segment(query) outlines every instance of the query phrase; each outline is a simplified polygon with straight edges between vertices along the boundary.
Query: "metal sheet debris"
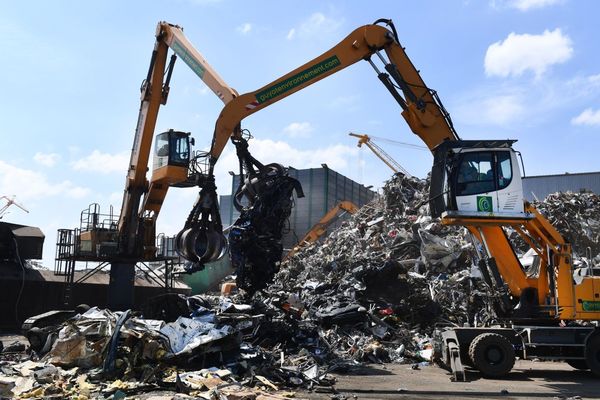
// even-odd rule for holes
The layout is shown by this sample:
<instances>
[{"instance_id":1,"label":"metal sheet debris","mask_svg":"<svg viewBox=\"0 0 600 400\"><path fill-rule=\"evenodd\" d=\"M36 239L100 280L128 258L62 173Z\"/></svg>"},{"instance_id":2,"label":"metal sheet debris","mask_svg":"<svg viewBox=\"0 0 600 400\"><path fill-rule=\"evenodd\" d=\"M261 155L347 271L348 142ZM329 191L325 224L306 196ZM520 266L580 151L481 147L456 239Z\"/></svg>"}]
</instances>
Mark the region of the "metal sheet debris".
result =
<instances>
[{"instance_id":1,"label":"metal sheet debris","mask_svg":"<svg viewBox=\"0 0 600 400\"><path fill-rule=\"evenodd\" d=\"M474 266L477 252L466 229L442 225L428 216L427 181L396 175L386 185L381 196L365 206L323 240L305 247L282 264L273 281L251 297L242 291L225 296L215 295L163 297L142 313L128 314L93 308L66 321L49 334L47 348L37 353L30 349L21 359L7 358L1 363L0 397L85 396L89 398L130 396L155 390L179 391L182 398L230 399L247 398L288 398L297 389L331 392L335 381L329 373L335 371L348 371L362 363L400 362L417 370L431 361L433 350L432 334L436 324L482 324L496 319L487 288ZM599 264L597 241L600 236L600 199L597 195L565 193L552 195L536 206L563 232L575 249L574 263L582 272ZM526 246L508 231L527 267L535 264L535 255L525 254ZM101 368L110 359L111 368Z\"/></svg>"}]
</instances>

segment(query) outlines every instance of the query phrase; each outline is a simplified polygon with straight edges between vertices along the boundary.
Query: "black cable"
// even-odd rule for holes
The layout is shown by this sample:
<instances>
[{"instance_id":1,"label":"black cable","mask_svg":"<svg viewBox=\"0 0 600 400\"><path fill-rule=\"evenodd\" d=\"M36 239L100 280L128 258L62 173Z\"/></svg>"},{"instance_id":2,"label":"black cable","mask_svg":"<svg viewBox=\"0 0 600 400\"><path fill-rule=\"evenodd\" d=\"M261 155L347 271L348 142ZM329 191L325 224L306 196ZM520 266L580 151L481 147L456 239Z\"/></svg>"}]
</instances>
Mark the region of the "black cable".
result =
<instances>
[{"instance_id":1,"label":"black cable","mask_svg":"<svg viewBox=\"0 0 600 400\"><path fill-rule=\"evenodd\" d=\"M391 28L392 32L393 35L397 43L398 42L399 44L399 40L395 26L392 21L393 20L389 19L379 18L381 19L377 19L373 24L373 25L377 25L378 24L383 23Z\"/></svg>"}]
</instances>

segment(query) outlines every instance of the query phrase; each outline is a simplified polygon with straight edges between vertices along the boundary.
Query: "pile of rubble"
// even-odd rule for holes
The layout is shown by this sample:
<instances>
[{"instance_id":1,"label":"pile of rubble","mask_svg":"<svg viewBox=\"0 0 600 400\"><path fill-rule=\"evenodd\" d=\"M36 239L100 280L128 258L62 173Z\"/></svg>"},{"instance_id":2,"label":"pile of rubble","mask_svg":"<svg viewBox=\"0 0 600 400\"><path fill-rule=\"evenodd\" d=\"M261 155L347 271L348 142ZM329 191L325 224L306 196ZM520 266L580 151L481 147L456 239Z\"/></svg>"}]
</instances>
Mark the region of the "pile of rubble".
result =
<instances>
[{"instance_id":1,"label":"pile of rubble","mask_svg":"<svg viewBox=\"0 0 600 400\"><path fill-rule=\"evenodd\" d=\"M600 196L593 193L587 193L559 192L549 195L544 201L534 203L534 206L544 214L563 237L566 241L572 245L573 251L577 256L586 257L600 255Z\"/></svg>"},{"instance_id":2,"label":"pile of rubble","mask_svg":"<svg viewBox=\"0 0 600 400\"><path fill-rule=\"evenodd\" d=\"M43 346L24 354L17 345L6 349L0 356L0 398L86 398L118 399L146 392L165 391L178 394L177 398L232 399L285 399L293 393L280 390L275 361L269 359L267 364L259 348L243 341L244 336L256 328L264 316L242 314L251 307L234 305L228 299L216 297L203 298L168 295L162 299L162 307L147 311L160 314L168 321L139 317L129 311L117 312L92 308L55 326L33 331L38 335L44 333L44 340L31 342ZM264 365L269 365L274 377L268 378L261 373ZM286 367L282 365L280 374L284 376ZM182 312L188 316L176 316ZM297 372L291 371L288 375L292 376ZM296 388L304 382L300 379Z\"/></svg>"},{"instance_id":3,"label":"pile of rubble","mask_svg":"<svg viewBox=\"0 0 600 400\"><path fill-rule=\"evenodd\" d=\"M283 264L273 283L250 298L241 293L228 296L208 295L186 297L170 294L150 302L140 315L127 312L116 313L93 308L55 326L37 331L35 351L1 358L0 397L42 397L117 398L155 390L178 392L179 398L233 399L286 398L295 390L334 391L330 371L347 371L365 362L409 362L415 369L432 358L431 336L436 325L492 322L495 318L487 290L472 267L474 250L470 237L464 228L442 225L428 215L428 182L397 175L387 183L381 196L365 206L322 241L301 250ZM585 255L588 248L597 255L600 235L600 196L567 193L551 195L537 206L573 245L577 263L596 262Z\"/></svg>"},{"instance_id":4,"label":"pile of rubble","mask_svg":"<svg viewBox=\"0 0 600 400\"><path fill-rule=\"evenodd\" d=\"M459 324L494 318L485 304L486 292L481 282L471 277L473 247L463 228L442 225L429 216L427 181L396 175L385 186L383 196L363 207L323 241L301 250L285 263L263 300L288 296L289 308L297 310L303 320L311 321L318 326L321 335L329 338L336 357L347 360L382 362L394 361L413 363L430 359L431 350L430 338L436 324Z\"/></svg>"},{"instance_id":5,"label":"pile of rubble","mask_svg":"<svg viewBox=\"0 0 600 400\"><path fill-rule=\"evenodd\" d=\"M471 237L465 228L443 225L429 216L427 181L396 175L386 185L382 196L364 207L324 240L301 250L286 262L261 299L267 301L277 298L300 316L302 321L309 321L318 327L319 335L327 338L332 353L337 359L378 362L417 362L429 359L432 333L435 327L445 324L462 325L466 323L473 325L492 323L497 319L492 296L480 277L478 269L473 265L475 254ZM600 196L589 193L567 193L554 193L535 205L573 247L575 267L600 266ZM511 237L519 256L526 257L529 249L517 234Z\"/></svg>"},{"instance_id":6,"label":"pile of rubble","mask_svg":"<svg viewBox=\"0 0 600 400\"><path fill-rule=\"evenodd\" d=\"M269 391L282 395L281 390L305 389L323 391L332 389L331 371L348 371L363 362L409 362L416 368L431 357L432 347L430 337L435 322L463 323L471 320L479 295L470 276L470 244L458 228L442 226L428 216L426 182L397 176L386 185L384 196L364 207L323 242L303 250L283 265L273 284L250 299L238 294L227 297L205 295L189 297L169 296L154 302L140 315L92 309L54 327L43 340L37 340L41 348L24 363L3 365L5 388L16 396L66 396L78 392L90 393L91 397L114 396L119 392L129 395L150 390L166 389L208 398L235 396L233 392L247 391L257 398Z\"/></svg>"}]
</instances>

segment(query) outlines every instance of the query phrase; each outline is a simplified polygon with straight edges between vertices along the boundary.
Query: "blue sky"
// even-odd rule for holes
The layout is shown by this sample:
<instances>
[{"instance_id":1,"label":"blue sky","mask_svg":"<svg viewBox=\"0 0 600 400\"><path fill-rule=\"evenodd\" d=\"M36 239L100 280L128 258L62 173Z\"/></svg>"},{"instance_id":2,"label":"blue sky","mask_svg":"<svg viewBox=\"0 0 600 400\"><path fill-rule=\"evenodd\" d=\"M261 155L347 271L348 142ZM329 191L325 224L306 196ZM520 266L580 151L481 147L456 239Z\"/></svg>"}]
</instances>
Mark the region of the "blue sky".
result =
<instances>
[{"instance_id":1,"label":"blue sky","mask_svg":"<svg viewBox=\"0 0 600 400\"><path fill-rule=\"evenodd\" d=\"M14 195L31 212L27 215L15 207L5 220L40 226L46 235L44 264L52 265L57 227L77 227L81 210L96 201L107 211L111 203L118 215L139 104L139 86L146 73L154 41L156 22L163 20L183 26L186 36L229 84L241 93L254 91L332 47L355 28L381 18L393 18L403 46L428 85L437 90L462 138L515 138L528 174L598 171L600 116L600 56L598 50L600 3L592 0L452 0L420 2L380 1L297 1L174 0L170 1L77 1L28 2L0 1L0 56L2 60L0 111L2 145L0 149L0 195ZM250 117L243 122L256 138L250 148L260 160L299 167L317 167L324 162L332 168L366 184L380 187L391 171L365 149L358 149L347 135L350 130L420 145L401 118L398 106L377 79L369 65L363 61ZM168 104L160 110L157 132L171 128L192 132L198 148L207 147L222 104L180 60L176 65ZM197 193L192 189L172 189L159 219L158 230L171 235L179 230ZM379 143L413 175L425 177L431 165L430 153ZM227 171L235 169L235 157L229 145L218 166L217 184L222 195L232 190Z\"/></svg>"}]
</instances>

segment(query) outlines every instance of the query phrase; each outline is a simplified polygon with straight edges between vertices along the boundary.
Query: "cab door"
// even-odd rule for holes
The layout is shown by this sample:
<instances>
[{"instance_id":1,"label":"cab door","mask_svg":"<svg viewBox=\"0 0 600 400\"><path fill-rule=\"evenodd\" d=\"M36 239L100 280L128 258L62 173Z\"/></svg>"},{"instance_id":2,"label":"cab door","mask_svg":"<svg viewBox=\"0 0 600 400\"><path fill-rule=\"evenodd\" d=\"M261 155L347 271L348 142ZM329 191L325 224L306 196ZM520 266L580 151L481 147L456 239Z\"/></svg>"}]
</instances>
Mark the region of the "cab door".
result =
<instances>
[{"instance_id":1,"label":"cab door","mask_svg":"<svg viewBox=\"0 0 600 400\"><path fill-rule=\"evenodd\" d=\"M505 213L523 213L523 193L522 182L518 167L518 162L514 151L507 150L505 151L494 151L495 167L495 178L497 190L496 194L498 206L498 212Z\"/></svg>"}]
</instances>

